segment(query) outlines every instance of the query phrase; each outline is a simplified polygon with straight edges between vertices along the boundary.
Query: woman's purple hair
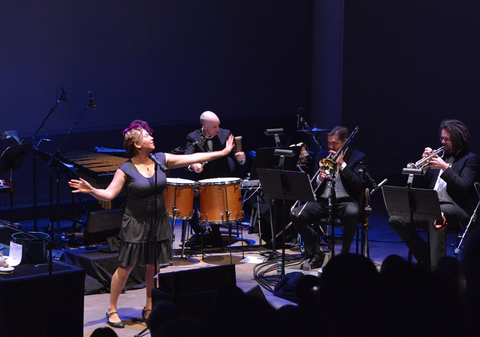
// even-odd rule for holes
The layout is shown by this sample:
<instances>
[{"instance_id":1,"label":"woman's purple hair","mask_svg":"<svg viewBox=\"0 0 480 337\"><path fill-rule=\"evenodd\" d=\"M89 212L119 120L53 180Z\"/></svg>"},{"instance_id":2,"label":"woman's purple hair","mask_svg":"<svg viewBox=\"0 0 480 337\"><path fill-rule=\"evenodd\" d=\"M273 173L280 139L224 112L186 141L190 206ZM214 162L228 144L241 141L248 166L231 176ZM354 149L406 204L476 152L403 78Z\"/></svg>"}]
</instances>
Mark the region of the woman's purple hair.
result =
<instances>
[{"instance_id":1,"label":"woman's purple hair","mask_svg":"<svg viewBox=\"0 0 480 337\"><path fill-rule=\"evenodd\" d=\"M147 131L151 136L153 132L153 130L148 124L148 123L142 120L135 120L131 122L128 128L127 128L123 131L123 135L132 129L138 128L142 128Z\"/></svg>"}]
</instances>

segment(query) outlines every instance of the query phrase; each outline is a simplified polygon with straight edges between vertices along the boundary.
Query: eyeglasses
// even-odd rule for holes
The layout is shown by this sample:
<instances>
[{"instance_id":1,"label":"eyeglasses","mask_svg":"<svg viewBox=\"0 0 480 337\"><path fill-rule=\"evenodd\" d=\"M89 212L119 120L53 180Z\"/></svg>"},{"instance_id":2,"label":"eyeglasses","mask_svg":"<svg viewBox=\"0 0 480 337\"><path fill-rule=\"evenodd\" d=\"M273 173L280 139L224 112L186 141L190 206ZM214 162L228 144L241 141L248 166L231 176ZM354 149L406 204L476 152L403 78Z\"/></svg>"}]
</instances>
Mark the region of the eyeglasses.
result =
<instances>
[{"instance_id":1,"label":"eyeglasses","mask_svg":"<svg viewBox=\"0 0 480 337\"><path fill-rule=\"evenodd\" d=\"M335 146L339 144L341 144L341 142L337 141L331 141L326 143L330 146Z\"/></svg>"},{"instance_id":2,"label":"eyeglasses","mask_svg":"<svg viewBox=\"0 0 480 337\"><path fill-rule=\"evenodd\" d=\"M448 142L452 141L450 140L452 139L448 138L441 137L439 138L441 142L443 141Z\"/></svg>"}]
</instances>

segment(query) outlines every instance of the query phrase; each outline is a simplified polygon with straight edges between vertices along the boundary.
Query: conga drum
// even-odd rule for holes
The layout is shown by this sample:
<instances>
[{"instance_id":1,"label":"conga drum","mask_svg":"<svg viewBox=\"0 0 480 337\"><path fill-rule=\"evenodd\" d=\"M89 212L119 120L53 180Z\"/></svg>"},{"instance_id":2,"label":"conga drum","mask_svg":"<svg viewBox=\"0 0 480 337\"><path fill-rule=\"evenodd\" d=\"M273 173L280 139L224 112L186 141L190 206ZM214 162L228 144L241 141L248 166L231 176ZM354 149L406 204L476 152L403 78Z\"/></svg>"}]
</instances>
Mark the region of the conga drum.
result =
<instances>
[{"instance_id":1,"label":"conga drum","mask_svg":"<svg viewBox=\"0 0 480 337\"><path fill-rule=\"evenodd\" d=\"M200 201L200 221L216 224L224 223L227 221L236 221L243 218L241 184L241 179L237 178L211 178L198 181L198 186Z\"/></svg>"},{"instance_id":2,"label":"conga drum","mask_svg":"<svg viewBox=\"0 0 480 337\"><path fill-rule=\"evenodd\" d=\"M191 219L193 214L194 194L195 181L179 178L167 178L167 187L164 192L164 196L167 209L170 217L174 217L174 215L176 219Z\"/></svg>"}]
</instances>

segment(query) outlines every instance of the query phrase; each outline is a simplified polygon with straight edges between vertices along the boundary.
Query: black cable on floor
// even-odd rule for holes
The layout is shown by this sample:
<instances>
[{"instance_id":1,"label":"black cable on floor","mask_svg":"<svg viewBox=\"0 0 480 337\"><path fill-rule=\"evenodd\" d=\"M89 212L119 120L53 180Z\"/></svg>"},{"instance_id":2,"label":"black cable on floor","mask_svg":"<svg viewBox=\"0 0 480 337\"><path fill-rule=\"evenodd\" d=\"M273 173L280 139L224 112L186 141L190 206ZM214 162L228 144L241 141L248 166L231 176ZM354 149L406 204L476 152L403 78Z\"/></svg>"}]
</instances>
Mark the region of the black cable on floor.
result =
<instances>
[{"instance_id":1,"label":"black cable on floor","mask_svg":"<svg viewBox=\"0 0 480 337\"><path fill-rule=\"evenodd\" d=\"M274 292L274 289L280 279L280 275L277 274L278 265L281 261L281 254L256 265L253 270L254 278L258 284L268 291L272 293ZM298 266L298 270L300 271L300 265L304 260L301 254L296 255L289 255L285 256L285 270L288 267L292 268L293 267Z\"/></svg>"}]
</instances>

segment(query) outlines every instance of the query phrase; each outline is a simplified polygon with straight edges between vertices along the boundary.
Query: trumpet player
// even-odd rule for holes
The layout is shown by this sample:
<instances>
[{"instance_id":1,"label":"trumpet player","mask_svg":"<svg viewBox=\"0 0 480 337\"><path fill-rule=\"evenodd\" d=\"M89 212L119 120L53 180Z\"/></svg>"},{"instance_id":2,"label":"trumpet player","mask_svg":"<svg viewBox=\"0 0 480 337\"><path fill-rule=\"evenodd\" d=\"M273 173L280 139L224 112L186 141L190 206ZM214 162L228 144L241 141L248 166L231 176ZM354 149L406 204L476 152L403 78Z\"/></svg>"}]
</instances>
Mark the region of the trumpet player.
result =
<instances>
[{"instance_id":1,"label":"trumpet player","mask_svg":"<svg viewBox=\"0 0 480 337\"><path fill-rule=\"evenodd\" d=\"M291 222L302 238L307 256L310 261L312 269L322 267L325 255L322 250L312 224L322 219L329 217L329 194L333 191L327 186L333 174L335 176L333 214L334 218L340 219L343 230L343 241L341 253L349 253L359 220L359 204L361 195L364 191L362 174L360 173L362 165L366 165L366 154L349 147L345 147L348 139L348 128L341 126L336 126L327 133L328 151L321 151L317 157L317 168L319 172L315 182L320 185L317 190L317 202L309 202L305 205L294 208L290 215ZM327 157L333 161L335 173L320 167L319 161Z\"/></svg>"},{"instance_id":2,"label":"trumpet player","mask_svg":"<svg viewBox=\"0 0 480 337\"><path fill-rule=\"evenodd\" d=\"M430 188L437 191L443 217L443 221L414 220L412 225L416 228L422 228L428 232L430 245L415 231L411 230L410 219L395 216L389 217L389 224L402 239L407 246L419 264L433 268L437 266L439 258L446 255L446 234L447 228L453 230L461 230L465 228L476 205L476 196L474 184L478 180L480 172L480 157L468 151L471 141L470 134L466 126L460 120L445 120L440 123L439 131L440 141L443 148L444 157L437 155L433 149L426 147L421 158L428 158L422 166L425 173L418 181L418 187Z\"/></svg>"}]
</instances>

